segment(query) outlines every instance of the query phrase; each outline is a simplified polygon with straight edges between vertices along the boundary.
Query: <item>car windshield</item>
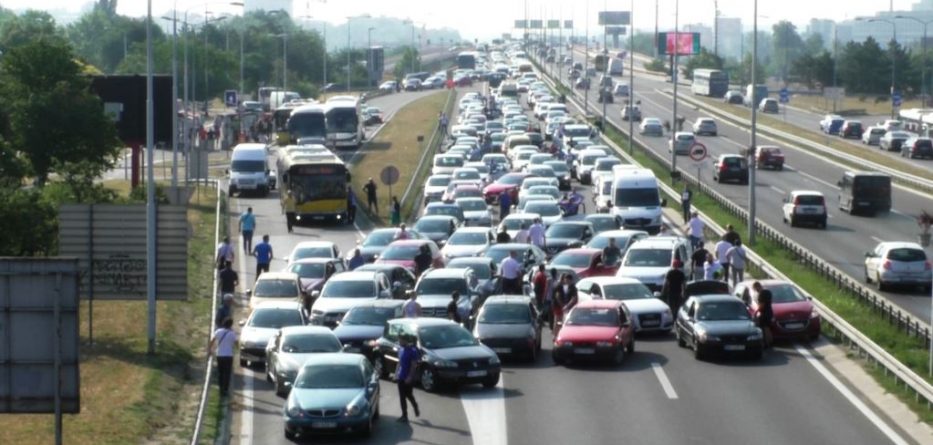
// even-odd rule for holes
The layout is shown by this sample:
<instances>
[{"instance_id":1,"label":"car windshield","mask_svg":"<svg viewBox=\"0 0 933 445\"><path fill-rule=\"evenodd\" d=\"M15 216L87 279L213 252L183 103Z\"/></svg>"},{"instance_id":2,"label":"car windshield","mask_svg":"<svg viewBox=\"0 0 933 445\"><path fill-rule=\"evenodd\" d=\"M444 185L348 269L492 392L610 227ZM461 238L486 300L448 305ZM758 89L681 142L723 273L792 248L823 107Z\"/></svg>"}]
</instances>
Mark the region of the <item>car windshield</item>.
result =
<instances>
[{"instance_id":1,"label":"car windshield","mask_svg":"<svg viewBox=\"0 0 933 445\"><path fill-rule=\"evenodd\" d=\"M824 204L824 200L823 196L817 195L799 195L796 199L796 204L801 205L812 205L821 206Z\"/></svg>"},{"instance_id":2,"label":"car windshield","mask_svg":"<svg viewBox=\"0 0 933 445\"><path fill-rule=\"evenodd\" d=\"M531 320L528 306L523 304L487 304L484 308L480 315L478 322L484 324L529 324Z\"/></svg>"},{"instance_id":3,"label":"car windshield","mask_svg":"<svg viewBox=\"0 0 933 445\"><path fill-rule=\"evenodd\" d=\"M431 326L420 328L418 334L421 345L425 348L430 349L439 349L470 346L475 346L477 342L470 332L458 325L447 325L445 326Z\"/></svg>"},{"instance_id":4,"label":"car windshield","mask_svg":"<svg viewBox=\"0 0 933 445\"><path fill-rule=\"evenodd\" d=\"M419 295L436 295L440 294L450 296L452 292L457 291L462 295L469 295L469 289L466 280L461 278L429 278L420 280L415 291Z\"/></svg>"},{"instance_id":5,"label":"car windshield","mask_svg":"<svg viewBox=\"0 0 933 445\"><path fill-rule=\"evenodd\" d=\"M488 242L488 238L485 233L469 232L455 232L449 239L447 243L449 245L483 245Z\"/></svg>"},{"instance_id":6,"label":"car windshield","mask_svg":"<svg viewBox=\"0 0 933 445\"><path fill-rule=\"evenodd\" d=\"M521 183L524 179L524 175L518 174L506 174L498 179L497 183L508 185L516 185Z\"/></svg>"},{"instance_id":7,"label":"car windshield","mask_svg":"<svg viewBox=\"0 0 933 445\"><path fill-rule=\"evenodd\" d=\"M455 205L440 205L436 206L430 206L425 210L425 216L436 215L441 215L454 216L459 218L461 215L461 211L459 207Z\"/></svg>"},{"instance_id":8,"label":"car windshield","mask_svg":"<svg viewBox=\"0 0 933 445\"><path fill-rule=\"evenodd\" d=\"M772 293L772 303L787 303L805 301L806 297L799 292L794 286L787 284L783 284L779 285L766 287Z\"/></svg>"},{"instance_id":9,"label":"car windshield","mask_svg":"<svg viewBox=\"0 0 933 445\"><path fill-rule=\"evenodd\" d=\"M325 335L319 334L295 334L286 336L283 340L281 350L286 353L313 353L340 352L342 348L340 341L332 334Z\"/></svg>"},{"instance_id":10,"label":"car windshield","mask_svg":"<svg viewBox=\"0 0 933 445\"><path fill-rule=\"evenodd\" d=\"M395 236L395 230L386 230L384 231L375 231L371 233L365 239L362 244L363 247L377 247L386 246L394 240Z\"/></svg>"},{"instance_id":11,"label":"car windshield","mask_svg":"<svg viewBox=\"0 0 933 445\"><path fill-rule=\"evenodd\" d=\"M421 219L415 224L414 228L418 231L423 233L442 232L446 232L451 229L450 220L440 219Z\"/></svg>"},{"instance_id":12,"label":"car windshield","mask_svg":"<svg viewBox=\"0 0 933 445\"><path fill-rule=\"evenodd\" d=\"M617 188L615 195L615 207L651 207L658 206L660 202L658 194L658 189L656 188Z\"/></svg>"},{"instance_id":13,"label":"car windshield","mask_svg":"<svg viewBox=\"0 0 933 445\"><path fill-rule=\"evenodd\" d=\"M466 261L462 262L455 259L448 263L447 267L452 268L464 268L472 270L475 277L480 280L487 280L492 278L492 270L489 264L485 263L479 264L481 263Z\"/></svg>"},{"instance_id":14,"label":"car windshield","mask_svg":"<svg viewBox=\"0 0 933 445\"><path fill-rule=\"evenodd\" d=\"M333 256L333 252L331 248L322 246L323 247L309 247L296 249L292 257L292 261L297 260L305 258L329 258Z\"/></svg>"},{"instance_id":15,"label":"car windshield","mask_svg":"<svg viewBox=\"0 0 933 445\"><path fill-rule=\"evenodd\" d=\"M578 137L589 137L590 133L589 129L584 127L580 128L574 128L565 128L564 133L565 136L568 136L573 138Z\"/></svg>"},{"instance_id":16,"label":"car windshield","mask_svg":"<svg viewBox=\"0 0 933 445\"><path fill-rule=\"evenodd\" d=\"M654 298L653 294L643 283L625 283L623 284L612 284L603 286L603 297L607 299L618 300L624 300L647 299Z\"/></svg>"},{"instance_id":17,"label":"car windshield","mask_svg":"<svg viewBox=\"0 0 933 445\"><path fill-rule=\"evenodd\" d=\"M459 171L455 173L455 179L460 180L479 180L480 178L478 171Z\"/></svg>"},{"instance_id":18,"label":"car windshield","mask_svg":"<svg viewBox=\"0 0 933 445\"><path fill-rule=\"evenodd\" d=\"M301 278L323 278L325 270L325 263L295 263L289 267L288 271L296 274Z\"/></svg>"},{"instance_id":19,"label":"car windshield","mask_svg":"<svg viewBox=\"0 0 933 445\"><path fill-rule=\"evenodd\" d=\"M328 281L321 293L320 298L373 298L375 294L374 283L370 280L340 280L338 281L332 280Z\"/></svg>"},{"instance_id":20,"label":"car windshield","mask_svg":"<svg viewBox=\"0 0 933 445\"><path fill-rule=\"evenodd\" d=\"M616 241L616 245L620 247L624 246L628 244L628 237L624 236L617 236L598 235L592 239L587 244L588 247L594 248L601 249L609 245L609 239L613 237Z\"/></svg>"},{"instance_id":21,"label":"car windshield","mask_svg":"<svg viewBox=\"0 0 933 445\"><path fill-rule=\"evenodd\" d=\"M544 217L556 216L560 215L560 210L557 204L550 202L531 202L525 207L524 211L530 213L536 213Z\"/></svg>"},{"instance_id":22,"label":"car windshield","mask_svg":"<svg viewBox=\"0 0 933 445\"><path fill-rule=\"evenodd\" d=\"M304 324L300 311L296 308L292 309L273 309L259 308L253 311L248 324L249 327L278 329L288 326L298 326Z\"/></svg>"},{"instance_id":23,"label":"car windshield","mask_svg":"<svg viewBox=\"0 0 933 445\"><path fill-rule=\"evenodd\" d=\"M294 386L297 389L327 389L350 388L362 388L365 384L360 366L356 365L330 364L316 364L304 367L297 377Z\"/></svg>"},{"instance_id":24,"label":"car windshield","mask_svg":"<svg viewBox=\"0 0 933 445\"><path fill-rule=\"evenodd\" d=\"M613 166L621 164L621 161L614 159L609 160L598 160L595 169L598 171L612 171Z\"/></svg>"},{"instance_id":25,"label":"car windshield","mask_svg":"<svg viewBox=\"0 0 933 445\"><path fill-rule=\"evenodd\" d=\"M295 281L284 279L262 279L257 281L253 290L253 295L257 297L268 298L293 298L299 295L298 288Z\"/></svg>"},{"instance_id":26,"label":"car windshield","mask_svg":"<svg viewBox=\"0 0 933 445\"><path fill-rule=\"evenodd\" d=\"M498 264L509 255L510 249L502 248L497 248L493 247L488 249L484 255L484 256L493 260L497 264ZM516 258L521 258L521 253L520 251Z\"/></svg>"},{"instance_id":27,"label":"car windshield","mask_svg":"<svg viewBox=\"0 0 933 445\"><path fill-rule=\"evenodd\" d=\"M925 252L922 250L910 248L897 248L889 251L887 255L887 259L892 261L909 262L922 262L926 260Z\"/></svg>"},{"instance_id":28,"label":"car windshield","mask_svg":"<svg viewBox=\"0 0 933 445\"><path fill-rule=\"evenodd\" d=\"M419 251L420 249L420 245L398 245L390 246L384 251L380 257L381 259L392 260L412 260Z\"/></svg>"},{"instance_id":29,"label":"car windshield","mask_svg":"<svg viewBox=\"0 0 933 445\"><path fill-rule=\"evenodd\" d=\"M632 267L669 267L671 264L671 250L657 249L631 249L627 252L623 266Z\"/></svg>"},{"instance_id":30,"label":"car windshield","mask_svg":"<svg viewBox=\"0 0 933 445\"><path fill-rule=\"evenodd\" d=\"M231 171L238 172L244 172L249 173L262 172L266 170L266 164L264 160L233 160L230 167Z\"/></svg>"},{"instance_id":31,"label":"car windshield","mask_svg":"<svg viewBox=\"0 0 933 445\"><path fill-rule=\"evenodd\" d=\"M506 227L507 230L519 230L522 224L524 224L526 228L530 227L532 221L529 217L528 219L522 218L508 218L501 223Z\"/></svg>"},{"instance_id":32,"label":"car windshield","mask_svg":"<svg viewBox=\"0 0 933 445\"><path fill-rule=\"evenodd\" d=\"M591 262L591 256L588 254L574 253L562 252L553 258L550 264L554 266L562 266L574 268L585 268L590 266Z\"/></svg>"},{"instance_id":33,"label":"car windshield","mask_svg":"<svg viewBox=\"0 0 933 445\"><path fill-rule=\"evenodd\" d=\"M396 317L396 310L391 307L380 307L358 306L349 310L341 321L341 325L356 325L379 326L383 326L387 320L392 319Z\"/></svg>"},{"instance_id":34,"label":"car windshield","mask_svg":"<svg viewBox=\"0 0 933 445\"><path fill-rule=\"evenodd\" d=\"M526 151L524 152L520 152L516 155L517 160L526 160L530 159L532 155L537 154L534 152L530 151Z\"/></svg>"},{"instance_id":35,"label":"car windshield","mask_svg":"<svg viewBox=\"0 0 933 445\"><path fill-rule=\"evenodd\" d=\"M586 155L582 157L581 163L584 165L594 165L598 159L606 155L602 154L592 154L590 155Z\"/></svg>"},{"instance_id":36,"label":"car windshield","mask_svg":"<svg viewBox=\"0 0 933 445\"><path fill-rule=\"evenodd\" d=\"M483 211L487 210L487 205L484 200L461 200L456 203L465 211Z\"/></svg>"},{"instance_id":37,"label":"car windshield","mask_svg":"<svg viewBox=\"0 0 933 445\"><path fill-rule=\"evenodd\" d=\"M548 228L545 234L547 238L573 238L577 239L581 238L586 227L579 224L554 224Z\"/></svg>"},{"instance_id":38,"label":"car windshield","mask_svg":"<svg viewBox=\"0 0 933 445\"><path fill-rule=\"evenodd\" d=\"M558 162L549 161L545 165L551 168L555 173L559 174L568 173L569 169L566 163L558 161Z\"/></svg>"},{"instance_id":39,"label":"car windshield","mask_svg":"<svg viewBox=\"0 0 933 445\"><path fill-rule=\"evenodd\" d=\"M603 217L597 217L589 218L585 219L593 225L597 232L608 230L614 230L619 228L618 220L613 216L608 216Z\"/></svg>"},{"instance_id":40,"label":"car windshield","mask_svg":"<svg viewBox=\"0 0 933 445\"><path fill-rule=\"evenodd\" d=\"M605 308L574 308L569 314L565 323L571 325L606 326L606 327L619 326L619 318L618 313L615 309Z\"/></svg>"},{"instance_id":41,"label":"car windshield","mask_svg":"<svg viewBox=\"0 0 933 445\"><path fill-rule=\"evenodd\" d=\"M428 179L428 186L436 187L439 186L443 186L445 187L451 182L452 178L448 176L439 177L433 176Z\"/></svg>"},{"instance_id":42,"label":"car windshield","mask_svg":"<svg viewBox=\"0 0 933 445\"><path fill-rule=\"evenodd\" d=\"M748 311L745 305L741 301L732 302L717 301L713 302L707 302L701 303L696 315L696 319L700 321L715 321L738 320L749 320L750 318Z\"/></svg>"},{"instance_id":43,"label":"car windshield","mask_svg":"<svg viewBox=\"0 0 933 445\"><path fill-rule=\"evenodd\" d=\"M459 156L439 156L435 161L435 166L452 167L459 167L463 165L464 159Z\"/></svg>"}]
</instances>

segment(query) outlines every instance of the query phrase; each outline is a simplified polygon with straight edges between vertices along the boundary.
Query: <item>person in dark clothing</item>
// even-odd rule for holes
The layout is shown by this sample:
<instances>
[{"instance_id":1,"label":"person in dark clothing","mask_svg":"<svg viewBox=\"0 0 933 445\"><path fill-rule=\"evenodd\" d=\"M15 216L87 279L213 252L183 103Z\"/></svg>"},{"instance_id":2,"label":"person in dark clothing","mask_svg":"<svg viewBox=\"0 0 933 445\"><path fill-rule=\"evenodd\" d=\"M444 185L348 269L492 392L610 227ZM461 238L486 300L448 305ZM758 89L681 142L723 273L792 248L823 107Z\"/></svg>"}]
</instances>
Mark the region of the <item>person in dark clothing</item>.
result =
<instances>
[{"instance_id":1,"label":"person in dark clothing","mask_svg":"<svg viewBox=\"0 0 933 445\"><path fill-rule=\"evenodd\" d=\"M458 302L460 298L460 294L458 290L454 290L451 295L451 300L448 304L446 310L447 318L459 324L462 321L458 310Z\"/></svg>"},{"instance_id":2,"label":"person in dark clothing","mask_svg":"<svg viewBox=\"0 0 933 445\"><path fill-rule=\"evenodd\" d=\"M410 402L414 410L415 416L420 416L420 412L418 404L413 395L413 386L417 372L417 365L420 359L420 352L415 346L416 340L411 336L403 334L399 340L401 348L398 355L399 360L396 371L396 378L402 415L397 421L403 423L408 423L407 402Z\"/></svg>"},{"instance_id":3,"label":"person in dark clothing","mask_svg":"<svg viewBox=\"0 0 933 445\"><path fill-rule=\"evenodd\" d=\"M430 249L427 245L422 245L418 254L414 257L414 261L417 269L417 273L419 276L431 267L433 260Z\"/></svg>"},{"instance_id":4,"label":"person in dark clothing","mask_svg":"<svg viewBox=\"0 0 933 445\"><path fill-rule=\"evenodd\" d=\"M691 208L692 192L685 184L682 194L681 199L681 203L684 221L690 220Z\"/></svg>"},{"instance_id":5,"label":"person in dark clothing","mask_svg":"<svg viewBox=\"0 0 933 445\"><path fill-rule=\"evenodd\" d=\"M729 223L726 227L726 232L723 234L722 239L728 242L733 245L736 245L737 242L741 240L740 235L735 231L734 227Z\"/></svg>"},{"instance_id":6,"label":"person in dark clothing","mask_svg":"<svg viewBox=\"0 0 933 445\"><path fill-rule=\"evenodd\" d=\"M222 303L215 315L215 328L222 328L226 320L233 318L233 311L234 295L230 293L223 294Z\"/></svg>"},{"instance_id":7,"label":"person in dark clothing","mask_svg":"<svg viewBox=\"0 0 933 445\"><path fill-rule=\"evenodd\" d=\"M238 275L232 268L231 262L225 261L223 269L219 272L220 290L221 295L230 294L234 294L238 283Z\"/></svg>"},{"instance_id":8,"label":"person in dark clothing","mask_svg":"<svg viewBox=\"0 0 933 445\"><path fill-rule=\"evenodd\" d=\"M500 221L505 219L508 215L512 204L512 200L509 191L503 191L499 196L500 213L499 217Z\"/></svg>"},{"instance_id":9,"label":"person in dark clothing","mask_svg":"<svg viewBox=\"0 0 933 445\"><path fill-rule=\"evenodd\" d=\"M614 266L618 264L621 259L622 255L621 249L617 246L616 241L614 237L609 239L609 244L603 248L602 255L602 260L604 265L609 266Z\"/></svg>"},{"instance_id":10,"label":"person in dark clothing","mask_svg":"<svg viewBox=\"0 0 933 445\"><path fill-rule=\"evenodd\" d=\"M572 275L565 273L561 278L561 284L554 289L553 304L553 315L555 322L553 328L555 337L558 334L564 315L570 311L576 304L578 299L578 293L576 287L572 282Z\"/></svg>"},{"instance_id":11,"label":"person in dark clothing","mask_svg":"<svg viewBox=\"0 0 933 445\"><path fill-rule=\"evenodd\" d=\"M705 248L705 244L701 241L691 257L693 264L693 280L701 280L704 276L704 268L707 260L707 256L711 253Z\"/></svg>"},{"instance_id":12,"label":"person in dark clothing","mask_svg":"<svg viewBox=\"0 0 933 445\"><path fill-rule=\"evenodd\" d=\"M511 237L508 233L505 227L506 226L503 226L498 233L496 238L496 242L499 243L508 243L511 241Z\"/></svg>"},{"instance_id":13,"label":"person in dark clothing","mask_svg":"<svg viewBox=\"0 0 933 445\"><path fill-rule=\"evenodd\" d=\"M667 301L672 313L676 318L676 314L680 307L685 293L685 286L687 279L683 271L681 270L682 264L680 260L674 260L671 269L666 273L661 292L662 295Z\"/></svg>"},{"instance_id":14,"label":"person in dark clothing","mask_svg":"<svg viewBox=\"0 0 933 445\"><path fill-rule=\"evenodd\" d=\"M357 197L353 191L352 187L348 186L347 191L347 219L349 224L354 224L355 220L357 205Z\"/></svg>"},{"instance_id":15,"label":"person in dark clothing","mask_svg":"<svg viewBox=\"0 0 933 445\"><path fill-rule=\"evenodd\" d=\"M368 209L374 212L375 215L378 215L378 211L377 194L376 195L377 187L373 179L374 178L369 178L367 182L363 187L365 194L366 192Z\"/></svg>"},{"instance_id":16,"label":"person in dark clothing","mask_svg":"<svg viewBox=\"0 0 933 445\"><path fill-rule=\"evenodd\" d=\"M229 390L232 374L233 360L236 346L238 342L238 334L232 330L233 323L233 319L228 317L223 322L222 326L215 330L208 346L208 354L214 354L217 360L220 397L225 397L229 394Z\"/></svg>"},{"instance_id":17,"label":"person in dark clothing","mask_svg":"<svg viewBox=\"0 0 933 445\"><path fill-rule=\"evenodd\" d=\"M770 348L773 341L771 326L774 317L772 303L772 294L770 290L763 288L760 282L756 281L752 286L757 294L758 307L756 315L759 328L762 330L764 347Z\"/></svg>"}]
</instances>

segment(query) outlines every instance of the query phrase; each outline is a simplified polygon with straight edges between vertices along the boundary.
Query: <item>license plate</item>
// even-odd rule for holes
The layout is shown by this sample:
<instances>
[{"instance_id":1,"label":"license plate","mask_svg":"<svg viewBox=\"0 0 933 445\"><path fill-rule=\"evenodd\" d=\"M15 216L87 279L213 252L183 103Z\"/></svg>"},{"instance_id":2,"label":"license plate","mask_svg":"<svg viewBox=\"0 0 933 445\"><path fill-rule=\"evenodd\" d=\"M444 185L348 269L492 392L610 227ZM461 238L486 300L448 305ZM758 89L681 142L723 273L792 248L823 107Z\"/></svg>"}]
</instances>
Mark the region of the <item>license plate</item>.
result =
<instances>
[{"instance_id":1,"label":"license plate","mask_svg":"<svg viewBox=\"0 0 933 445\"><path fill-rule=\"evenodd\" d=\"M487 374L487 370L478 370L474 371L468 371L467 373L467 377L479 377L484 376Z\"/></svg>"},{"instance_id":2,"label":"license plate","mask_svg":"<svg viewBox=\"0 0 933 445\"><path fill-rule=\"evenodd\" d=\"M511 353L511 348L493 348L493 351L497 353L502 353L506 354Z\"/></svg>"},{"instance_id":3,"label":"license plate","mask_svg":"<svg viewBox=\"0 0 933 445\"><path fill-rule=\"evenodd\" d=\"M595 349L593 348L577 348L573 351L577 354L585 354L583 355L595 354Z\"/></svg>"},{"instance_id":4,"label":"license plate","mask_svg":"<svg viewBox=\"0 0 933 445\"><path fill-rule=\"evenodd\" d=\"M816 213L817 211L817 209L803 208L801 210L802 213Z\"/></svg>"},{"instance_id":5,"label":"license plate","mask_svg":"<svg viewBox=\"0 0 933 445\"><path fill-rule=\"evenodd\" d=\"M745 345L725 345L723 350L730 351L743 351L747 348L746 347Z\"/></svg>"},{"instance_id":6,"label":"license plate","mask_svg":"<svg viewBox=\"0 0 933 445\"><path fill-rule=\"evenodd\" d=\"M786 329L802 329L804 326L804 324L802 323L787 323L785 326Z\"/></svg>"},{"instance_id":7,"label":"license plate","mask_svg":"<svg viewBox=\"0 0 933 445\"><path fill-rule=\"evenodd\" d=\"M315 429L333 429L337 427L337 423L335 422L312 422L311 427Z\"/></svg>"}]
</instances>

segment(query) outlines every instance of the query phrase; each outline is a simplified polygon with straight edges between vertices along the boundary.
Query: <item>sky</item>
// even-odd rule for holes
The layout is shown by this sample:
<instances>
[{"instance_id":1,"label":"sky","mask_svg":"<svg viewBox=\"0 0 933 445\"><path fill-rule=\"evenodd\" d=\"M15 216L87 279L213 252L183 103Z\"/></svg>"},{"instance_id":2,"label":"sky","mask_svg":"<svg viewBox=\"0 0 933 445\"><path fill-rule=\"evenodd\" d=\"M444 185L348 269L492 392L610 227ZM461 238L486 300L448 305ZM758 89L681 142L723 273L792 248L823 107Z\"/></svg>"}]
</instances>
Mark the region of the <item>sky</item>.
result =
<instances>
[{"instance_id":1,"label":"sky","mask_svg":"<svg viewBox=\"0 0 933 445\"><path fill-rule=\"evenodd\" d=\"M518 35L518 31L511 28L515 20L524 18L526 3L529 18L552 18L573 19L578 32L582 34L586 17L590 17L590 29L595 31L597 10L629 10L632 0L468 0L464 1L444 0L327 0L326 4L319 0L294 0L293 13L298 16L309 14L316 20L326 20L335 24L346 22L346 17L367 13L373 16L408 18L429 28L456 28L465 39L488 39L509 32ZM842 20L886 10L893 4L895 10L908 10L916 0L796 0L758 0L759 27L768 27L779 20L789 20L797 25L799 31L803 31L811 18L830 18ZM90 3L78 0L0 0L0 6L15 10L30 8L65 11L77 13L90 7ZM713 22L714 0L679 0L679 21L681 25L701 22L709 25ZM751 0L717 0L721 17L740 17L750 30L753 12ZM650 0L637 0L633 18L636 30L653 30L655 22L654 2ZM660 30L674 30L676 0L657 0L659 10L658 21ZM153 15L157 16L171 10L176 3L179 10L205 4L204 0L152 0ZM146 0L119 0L118 13L130 16L144 16L146 12ZM238 7L220 6L224 1L213 1L212 12L237 12ZM589 4L589 15L585 10L585 4Z\"/></svg>"}]
</instances>

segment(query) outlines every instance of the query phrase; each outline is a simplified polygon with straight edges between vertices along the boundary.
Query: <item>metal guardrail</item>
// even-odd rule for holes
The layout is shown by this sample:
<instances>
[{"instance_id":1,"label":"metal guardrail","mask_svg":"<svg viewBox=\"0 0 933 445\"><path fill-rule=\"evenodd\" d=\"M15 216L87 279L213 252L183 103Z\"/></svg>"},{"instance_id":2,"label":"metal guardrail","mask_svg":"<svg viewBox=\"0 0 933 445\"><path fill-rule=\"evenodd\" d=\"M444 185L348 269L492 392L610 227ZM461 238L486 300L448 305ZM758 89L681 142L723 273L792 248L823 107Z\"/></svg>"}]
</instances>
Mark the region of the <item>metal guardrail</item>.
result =
<instances>
[{"instance_id":1,"label":"metal guardrail","mask_svg":"<svg viewBox=\"0 0 933 445\"><path fill-rule=\"evenodd\" d=\"M434 130L431 136L427 142L417 167L403 194L400 204L402 208L404 208L411 192L417 189L412 187L414 187L424 167L424 163L428 159L429 155L433 155L436 151L438 144L441 143L446 135L440 133L439 129L439 125L435 125ZM444 106L444 110L448 117L452 116L452 107L456 94L454 89L449 92L447 101Z\"/></svg>"},{"instance_id":2,"label":"metal guardrail","mask_svg":"<svg viewBox=\"0 0 933 445\"><path fill-rule=\"evenodd\" d=\"M926 179L921 177L900 171L896 169L849 154L795 135L763 125L759 122L756 126L758 131L766 135L815 150L824 155L834 157L863 169L883 172L889 175L897 181L907 186L927 192L933 191L933 180ZM682 94L678 94L679 99L715 115L739 125L750 126L750 121Z\"/></svg>"},{"instance_id":3,"label":"metal guardrail","mask_svg":"<svg viewBox=\"0 0 933 445\"><path fill-rule=\"evenodd\" d=\"M213 374L213 370L214 358L212 353L207 354L205 373L200 396L194 428L191 436L190 445L197 445L200 440L206 407ZM208 343L213 332L213 327L216 326L216 315L218 296L218 274L214 271L213 276L212 289L211 320L208 329ZM219 244L220 236L221 214L221 205L222 197L221 188L218 181L210 181L215 184L217 191L217 202L215 212L215 246Z\"/></svg>"},{"instance_id":4,"label":"metal guardrail","mask_svg":"<svg viewBox=\"0 0 933 445\"><path fill-rule=\"evenodd\" d=\"M849 346L884 368L886 374L890 374L897 380L902 382L915 393L917 400L924 400L929 407L933 402L933 386L847 322L822 303L794 284L805 295L810 297L825 321L839 333ZM864 287L808 251L798 244L788 239L766 224L758 222L756 229L760 234L793 252L801 260L816 268L824 277L830 272L839 279L834 281L839 287L848 287L862 299L871 303L885 313L888 320L909 334L931 341L930 327L924 325L896 308L888 300L869 291L863 293ZM684 177L735 215L748 219L745 211L686 172L682 172ZM749 261L770 277L792 282L789 278L749 248ZM637 161L614 142L608 138L601 136L604 142L630 163L638 165ZM664 165L671 165L668 160L645 148L644 144L637 138L633 138L633 142L645 153ZM720 236L725 232L716 222L700 213L708 228ZM662 190L676 202L680 202L680 194L672 188L660 182ZM579 109L584 109L576 100L577 91L573 91L573 98L568 99ZM603 124L612 125L618 132L625 134L624 130L607 120ZM553 85L553 79L547 80Z\"/></svg>"}]
</instances>

